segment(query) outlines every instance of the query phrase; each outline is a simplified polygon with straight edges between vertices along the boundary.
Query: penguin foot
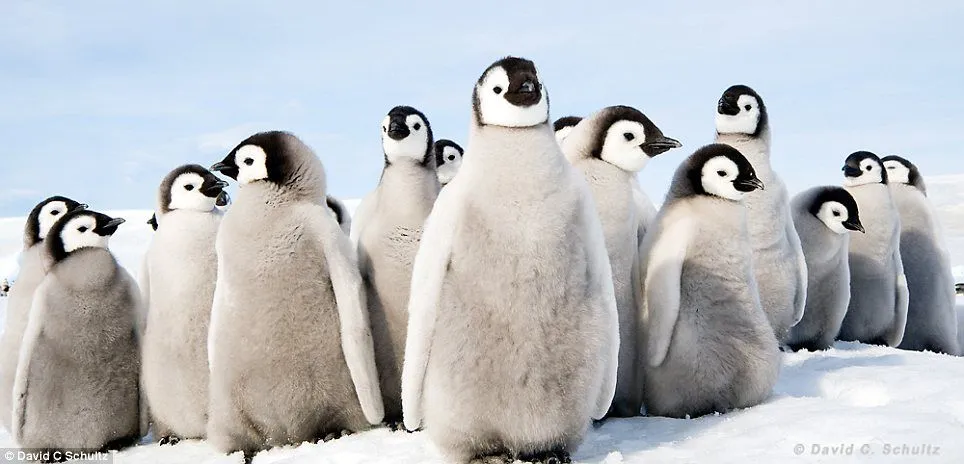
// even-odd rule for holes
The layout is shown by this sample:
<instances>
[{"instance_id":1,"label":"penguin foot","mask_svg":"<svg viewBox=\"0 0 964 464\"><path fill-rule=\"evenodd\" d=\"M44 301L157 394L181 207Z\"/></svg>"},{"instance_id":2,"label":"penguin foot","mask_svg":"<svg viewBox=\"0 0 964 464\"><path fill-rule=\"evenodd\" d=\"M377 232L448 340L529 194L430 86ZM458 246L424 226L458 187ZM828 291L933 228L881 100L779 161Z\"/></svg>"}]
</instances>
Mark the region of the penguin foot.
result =
<instances>
[{"instance_id":1,"label":"penguin foot","mask_svg":"<svg viewBox=\"0 0 964 464\"><path fill-rule=\"evenodd\" d=\"M385 421L385 425L391 432L405 431L412 434L412 431L407 430L404 425L403 421Z\"/></svg>"},{"instance_id":2,"label":"penguin foot","mask_svg":"<svg viewBox=\"0 0 964 464\"><path fill-rule=\"evenodd\" d=\"M512 464L515 460L511 455L503 453L505 454L492 455L484 456L478 456L468 462L471 464Z\"/></svg>"},{"instance_id":3,"label":"penguin foot","mask_svg":"<svg viewBox=\"0 0 964 464\"><path fill-rule=\"evenodd\" d=\"M592 419L592 423L591 424L593 428L594 429L598 429L602 427L609 418L611 416L606 416L606 417L596 420L598 419Z\"/></svg>"},{"instance_id":4,"label":"penguin foot","mask_svg":"<svg viewBox=\"0 0 964 464\"><path fill-rule=\"evenodd\" d=\"M343 438L348 436L352 434L352 432L348 430L341 430L333 432L326 435L322 438L322 442L328 442L337 439Z\"/></svg>"},{"instance_id":5,"label":"penguin foot","mask_svg":"<svg viewBox=\"0 0 964 464\"><path fill-rule=\"evenodd\" d=\"M568 452L561 450L552 450L550 451L542 452L524 456L520 456L518 460L535 464L569 464L572 462L571 457Z\"/></svg>"},{"instance_id":6,"label":"penguin foot","mask_svg":"<svg viewBox=\"0 0 964 464\"><path fill-rule=\"evenodd\" d=\"M253 451L243 451L243 463L246 464L252 464L254 458L257 453Z\"/></svg>"},{"instance_id":7,"label":"penguin foot","mask_svg":"<svg viewBox=\"0 0 964 464\"><path fill-rule=\"evenodd\" d=\"M165 437L161 437L158 443L162 446L167 445L171 445L171 446L175 445L180 442L180 438L176 436L163 436Z\"/></svg>"}]
</instances>

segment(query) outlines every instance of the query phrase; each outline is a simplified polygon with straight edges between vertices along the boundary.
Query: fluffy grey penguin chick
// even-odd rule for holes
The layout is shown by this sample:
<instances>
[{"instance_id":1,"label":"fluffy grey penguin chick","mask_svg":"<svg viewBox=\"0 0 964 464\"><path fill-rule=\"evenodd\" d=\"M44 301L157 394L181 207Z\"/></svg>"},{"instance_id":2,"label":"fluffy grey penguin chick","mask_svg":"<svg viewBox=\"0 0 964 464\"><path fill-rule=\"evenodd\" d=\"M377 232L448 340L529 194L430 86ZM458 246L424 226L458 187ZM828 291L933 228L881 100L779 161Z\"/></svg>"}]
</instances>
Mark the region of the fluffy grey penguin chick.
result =
<instances>
[{"instance_id":1,"label":"fluffy grey penguin chick","mask_svg":"<svg viewBox=\"0 0 964 464\"><path fill-rule=\"evenodd\" d=\"M241 449L249 461L255 452L266 448L320 439L329 434L362 430L381 422L384 413L377 375L363 287L351 243L326 207L324 166L311 149L291 133L275 131L255 134L243 141L212 169L240 182L235 201L223 217L216 241L218 271L208 342L210 381L208 440L220 451L230 453Z\"/></svg>"},{"instance_id":2,"label":"fluffy grey penguin chick","mask_svg":"<svg viewBox=\"0 0 964 464\"><path fill-rule=\"evenodd\" d=\"M43 241L56 221L72 210L86 208L86 206L64 196L53 196L42 201L31 210L25 225L23 250L21 256L20 269L16 283L10 290L2 336L0 338L0 390L0 422L7 430L11 430L12 394L22 340L29 316L34 294L45 274L43 263L44 250Z\"/></svg>"},{"instance_id":3,"label":"fluffy grey penguin chick","mask_svg":"<svg viewBox=\"0 0 964 464\"><path fill-rule=\"evenodd\" d=\"M653 228L645 237L643 247L646 260L642 274L644 302L640 322L639 362L644 370L644 399L647 414L674 417L696 416L756 405L768 398L779 373L780 355L777 342L761 307L752 267L753 261L743 196L764 187L749 161L734 148L724 144L712 144L697 150L676 172L669 192Z\"/></svg>"},{"instance_id":4,"label":"fluffy grey penguin chick","mask_svg":"<svg viewBox=\"0 0 964 464\"><path fill-rule=\"evenodd\" d=\"M762 98L752 89L743 85L735 85L726 90L718 102L716 120L717 142L734 146L750 161L759 177L767 187L765 191L747 195L745 202L748 212L748 227L754 259L754 271L759 287L761 304L780 343L786 340L790 328L802 318L805 306L808 280L805 259L798 235L794 227L786 187L771 166L769 116Z\"/></svg>"},{"instance_id":5,"label":"fluffy grey penguin chick","mask_svg":"<svg viewBox=\"0 0 964 464\"><path fill-rule=\"evenodd\" d=\"M326 195L326 204L331 213L334 214L335 219L345 234L350 234L352 222L352 217L343 201L332 195Z\"/></svg>"},{"instance_id":6,"label":"fluffy grey penguin chick","mask_svg":"<svg viewBox=\"0 0 964 464\"><path fill-rule=\"evenodd\" d=\"M214 245L222 214L216 207L218 198L228 184L201 166L192 164L178 167L164 177L158 190L157 209L165 225L154 234L143 261L139 279L143 300L148 307L147 320L142 348L142 378L144 394L150 409L154 435L162 443L175 443L182 438L203 438L207 422L209 372L206 347L217 271L217 258Z\"/></svg>"},{"instance_id":7,"label":"fluffy grey penguin chick","mask_svg":"<svg viewBox=\"0 0 964 464\"><path fill-rule=\"evenodd\" d=\"M402 387L405 426L412 431L424 425L434 443L455 463L496 456L539 462L563 461L581 442L591 418L603 418L614 394L618 348L618 324L612 278L601 226L588 184L563 157L548 122L548 97L533 62L509 56L489 66L475 84L469 141L460 174L442 191L428 219L414 263Z\"/></svg>"},{"instance_id":8,"label":"fluffy grey penguin chick","mask_svg":"<svg viewBox=\"0 0 964 464\"><path fill-rule=\"evenodd\" d=\"M791 203L795 227L800 236L808 268L808 288L815 290L808 292L807 304L803 319L791 329L788 345L793 350L806 349L812 351L828 349L833 344L845 316L851 298L850 289L849 251L850 231L865 232L859 217L859 211L856 201L844 188L833 186L813 187L797 195Z\"/></svg>"},{"instance_id":9,"label":"fluffy grey penguin chick","mask_svg":"<svg viewBox=\"0 0 964 464\"><path fill-rule=\"evenodd\" d=\"M655 208L639 187L635 176L651 158L681 145L678 141L664 136L660 129L639 110L626 106L615 106L603 109L577 124L562 143L562 150L569 161L584 175L590 186L603 228L606 246L611 266L619 316L620 346L617 388L610 416L627 417L639 415L642 404L642 380L637 377L636 352L637 319L641 302L637 284L641 261L640 248L643 238L655 215Z\"/></svg>"},{"instance_id":10,"label":"fluffy grey penguin chick","mask_svg":"<svg viewBox=\"0 0 964 464\"><path fill-rule=\"evenodd\" d=\"M440 139L435 142L434 146L434 150L436 161L436 167L438 174L438 179L442 187L448 184L454 178L461 166L464 151L462 147L453 141L446 139Z\"/></svg>"},{"instance_id":11,"label":"fluffy grey penguin chick","mask_svg":"<svg viewBox=\"0 0 964 464\"><path fill-rule=\"evenodd\" d=\"M851 297L847 313L837 339L896 347L901 343L906 325L909 297L900 248L901 223L899 213L888 184L888 176L880 159L872 152L860 151L848 156L843 167L845 188L855 198L866 233L851 236L849 248L851 283Z\"/></svg>"},{"instance_id":12,"label":"fluffy grey penguin chick","mask_svg":"<svg viewBox=\"0 0 964 464\"><path fill-rule=\"evenodd\" d=\"M927 197L923 177L917 167L907 159L897 156L886 156L882 161L886 170L893 199L900 215L901 232L900 237L900 250L909 292L909 304L904 337L898 348L961 355L961 348L958 344L958 324L955 300L954 282L950 258L942 235L941 226L932 205Z\"/></svg>"},{"instance_id":13,"label":"fluffy grey penguin chick","mask_svg":"<svg viewBox=\"0 0 964 464\"><path fill-rule=\"evenodd\" d=\"M139 293L135 281L117 262L107 248L110 237L124 220L112 218L97 212L76 209L63 215L50 230L44 242L44 265L47 273L36 291L23 339L13 392L12 436L22 448L50 450L107 450L134 444L146 431L146 422L139 391Z\"/></svg>"}]
</instances>

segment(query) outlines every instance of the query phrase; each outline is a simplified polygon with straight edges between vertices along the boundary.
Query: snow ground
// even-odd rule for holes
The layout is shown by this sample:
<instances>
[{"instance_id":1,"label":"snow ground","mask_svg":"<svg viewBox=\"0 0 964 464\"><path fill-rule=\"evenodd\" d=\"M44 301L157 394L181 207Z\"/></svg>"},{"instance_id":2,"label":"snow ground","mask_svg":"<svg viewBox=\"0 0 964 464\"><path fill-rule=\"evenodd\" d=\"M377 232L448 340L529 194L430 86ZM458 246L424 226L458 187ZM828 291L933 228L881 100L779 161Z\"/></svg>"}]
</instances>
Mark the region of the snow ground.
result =
<instances>
[{"instance_id":1,"label":"snow ground","mask_svg":"<svg viewBox=\"0 0 964 464\"><path fill-rule=\"evenodd\" d=\"M574 456L575 462L607 464L660 462L667 461L741 463L760 459L764 462L840 463L849 462L890 462L951 463L964 461L964 358L839 342L832 350L816 353L804 352L785 355L783 369L771 399L759 406L727 414L687 420L660 418L616 419L590 431L582 446ZM378 429L322 444L308 444L263 452L254 459L255 464L355 463L428 464L444 462L423 433L407 434ZM115 454L115 464L230 464L241 462L240 455L223 456L203 442L189 441L173 446L144 445ZM135 273L152 232L146 223L151 211L115 211L107 214L127 218L110 245L123 265ZM0 219L0 269L13 261L21 243L23 218ZM14 448L10 435L0 429L0 448ZM964 322L964 298L958 298L958 310ZM0 322L5 313L6 299L0 298ZM893 450L903 451L906 444L906 455L895 455ZM964 342L964 325L960 328Z\"/></svg>"}]
</instances>

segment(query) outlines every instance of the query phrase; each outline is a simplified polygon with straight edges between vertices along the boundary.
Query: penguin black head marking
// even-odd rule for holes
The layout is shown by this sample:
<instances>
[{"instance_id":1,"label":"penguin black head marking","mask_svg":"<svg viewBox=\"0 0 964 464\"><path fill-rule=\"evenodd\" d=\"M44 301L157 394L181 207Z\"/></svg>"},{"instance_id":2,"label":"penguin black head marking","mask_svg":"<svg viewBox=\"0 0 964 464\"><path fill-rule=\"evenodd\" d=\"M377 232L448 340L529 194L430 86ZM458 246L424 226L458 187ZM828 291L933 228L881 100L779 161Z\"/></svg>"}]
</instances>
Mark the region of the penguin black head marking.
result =
<instances>
[{"instance_id":1,"label":"penguin black head marking","mask_svg":"<svg viewBox=\"0 0 964 464\"><path fill-rule=\"evenodd\" d=\"M381 123L382 135L382 143L386 165L404 158L414 159L424 166L428 166L433 160L433 134L429 121L421 111L409 106L396 106L390 111Z\"/></svg>"},{"instance_id":2,"label":"penguin black head marking","mask_svg":"<svg viewBox=\"0 0 964 464\"><path fill-rule=\"evenodd\" d=\"M883 164L878 156L872 152L864 151L857 151L848 156L842 169L845 176L844 185L852 187L874 183L888 184L888 174Z\"/></svg>"},{"instance_id":3,"label":"penguin black head marking","mask_svg":"<svg viewBox=\"0 0 964 464\"><path fill-rule=\"evenodd\" d=\"M695 194L711 195L734 201L739 201L748 193L758 189L764 189L764 184L757 178L753 166L737 149L725 144L712 144L703 147L696 151L685 163L686 174Z\"/></svg>"},{"instance_id":4,"label":"penguin black head marking","mask_svg":"<svg viewBox=\"0 0 964 464\"><path fill-rule=\"evenodd\" d=\"M170 172L162 181L159 191L159 209L162 214L179 209L206 212L213 210L217 202L217 198L222 194L224 189L228 184L218 178L211 172L200 165L188 164L179 167Z\"/></svg>"},{"instance_id":5,"label":"penguin black head marking","mask_svg":"<svg viewBox=\"0 0 964 464\"><path fill-rule=\"evenodd\" d=\"M156 213L152 214L151 218L147 221L147 224L151 226L154 231L156 231L158 227L157 219L156 217Z\"/></svg>"},{"instance_id":6,"label":"penguin black head marking","mask_svg":"<svg viewBox=\"0 0 964 464\"><path fill-rule=\"evenodd\" d=\"M926 196L926 186L917 166L908 160L902 157L894 155L885 156L881 161L887 174L888 182L899 183L911 185L918 189Z\"/></svg>"},{"instance_id":7,"label":"penguin black head marking","mask_svg":"<svg viewBox=\"0 0 964 464\"><path fill-rule=\"evenodd\" d=\"M26 247L28 248L44 240L55 223L68 212L76 209L81 210L87 208L87 204L82 204L71 199L61 196L52 196L42 201L33 208L28 216L25 227L24 242Z\"/></svg>"},{"instance_id":8,"label":"penguin black head marking","mask_svg":"<svg viewBox=\"0 0 964 464\"><path fill-rule=\"evenodd\" d=\"M319 190L323 193L325 188L324 170L319 160L312 150L293 134L282 131L269 131L255 134L249 137L236 146L225 159L211 167L212 171L219 172L238 181L242 186L258 182L267 182L279 187L303 191L315 197Z\"/></svg>"},{"instance_id":9,"label":"penguin black head marking","mask_svg":"<svg viewBox=\"0 0 964 464\"><path fill-rule=\"evenodd\" d=\"M651 158L672 149L682 147L679 141L664 136L659 128L639 110L628 106L615 106L604 109L599 122L599 130L592 143L590 152L591 156L601 159L629 172L639 172Z\"/></svg>"},{"instance_id":10,"label":"penguin black head marking","mask_svg":"<svg viewBox=\"0 0 964 464\"><path fill-rule=\"evenodd\" d=\"M839 234L844 234L849 230L865 232L859 218L859 211L857 203L851 194L841 187L829 186L820 190L814 198L809 208L809 212L822 221L831 230Z\"/></svg>"},{"instance_id":11,"label":"penguin black head marking","mask_svg":"<svg viewBox=\"0 0 964 464\"><path fill-rule=\"evenodd\" d=\"M578 116L566 116L556 120L553 124L553 129L558 142L562 142L571 131L583 118Z\"/></svg>"},{"instance_id":12,"label":"penguin black head marking","mask_svg":"<svg viewBox=\"0 0 964 464\"><path fill-rule=\"evenodd\" d=\"M483 126L488 125L515 128L531 127L547 123L549 111L548 98L533 61L510 56L495 62L487 68L477 82L473 94L473 107L476 123Z\"/></svg>"},{"instance_id":13,"label":"penguin black head marking","mask_svg":"<svg viewBox=\"0 0 964 464\"><path fill-rule=\"evenodd\" d=\"M70 254L79 249L95 247L107 249L110 238L125 220L121 218L112 218L102 213L83 209L76 209L62 216L50 230L49 239L45 241L48 250L55 263L66 259Z\"/></svg>"},{"instance_id":14,"label":"penguin black head marking","mask_svg":"<svg viewBox=\"0 0 964 464\"><path fill-rule=\"evenodd\" d=\"M743 134L758 137L768 128L768 115L766 107L761 97L750 87L743 85L734 85L727 89L718 101L716 120L716 129L719 134Z\"/></svg>"}]
</instances>

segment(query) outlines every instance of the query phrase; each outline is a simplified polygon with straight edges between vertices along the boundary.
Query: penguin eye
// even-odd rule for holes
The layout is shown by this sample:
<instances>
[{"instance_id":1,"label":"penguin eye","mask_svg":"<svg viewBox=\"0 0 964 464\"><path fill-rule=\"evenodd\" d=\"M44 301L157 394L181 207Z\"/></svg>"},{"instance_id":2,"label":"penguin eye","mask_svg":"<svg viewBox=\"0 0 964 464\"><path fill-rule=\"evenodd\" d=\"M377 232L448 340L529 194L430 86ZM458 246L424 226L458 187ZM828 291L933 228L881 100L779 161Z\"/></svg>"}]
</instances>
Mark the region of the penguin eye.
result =
<instances>
[{"instance_id":1,"label":"penguin eye","mask_svg":"<svg viewBox=\"0 0 964 464\"><path fill-rule=\"evenodd\" d=\"M626 141L631 141L635 139L635 135L629 132L627 132L623 134L623 135Z\"/></svg>"},{"instance_id":2,"label":"penguin eye","mask_svg":"<svg viewBox=\"0 0 964 464\"><path fill-rule=\"evenodd\" d=\"M420 130L421 126L419 123L415 123L413 126L413 129L416 131Z\"/></svg>"},{"instance_id":3,"label":"penguin eye","mask_svg":"<svg viewBox=\"0 0 964 464\"><path fill-rule=\"evenodd\" d=\"M747 111L751 110L751 105L747 104L749 105L745 105L744 108Z\"/></svg>"},{"instance_id":4,"label":"penguin eye","mask_svg":"<svg viewBox=\"0 0 964 464\"><path fill-rule=\"evenodd\" d=\"M184 189L188 191L191 191L195 189L194 185L188 184L189 185L185 185Z\"/></svg>"},{"instance_id":5,"label":"penguin eye","mask_svg":"<svg viewBox=\"0 0 964 464\"><path fill-rule=\"evenodd\" d=\"M252 166L254 162L255 161L251 158L245 158L243 162L244 164L248 166Z\"/></svg>"},{"instance_id":6,"label":"penguin eye","mask_svg":"<svg viewBox=\"0 0 964 464\"><path fill-rule=\"evenodd\" d=\"M84 233L88 231L88 227L84 226L82 226L77 229L80 233Z\"/></svg>"},{"instance_id":7,"label":"penguin eye","mask_svg":"<svg viewBox=\"0 0 964 464\"><path fill-rule=\"evenodd\" d=\"M449 161L453 161L455 160L455 156L453 155L449 155L448 158Z\"/></svg>"},{"instance_id":8,"label":"penguin eye","mask_svg":"<svg viewBox=\"0 0 964 464\"><path fill-rule=\"evenodd\" d=\"M58 210L54 210L49 213L53 216L58 216L60 213L60 211Z\"/></svg>"},{"instance_id":9,"label":"penguin eye","mask_svg":"<svg viewBox=\"0 0 964 464\"><path fill-rule=\"evenodd\" d=\"M872 166L869 165L864 169L869 172L870 171L872 170Z\"/></svg>"},{"instance_id":10,"label":"penguin eye","mask_svg":"<svg viewBox=\"0 0 964 464\"><path fill-rule=\"evenodd\" d=\"M834 209L832 213L834 217L838 217L842 214L839 211L835 210Z\"/></svg>"},{"instance_id":11,"label":"penguin eye","mask_svg":"<svg viewBox=\"0 0 964 464\"><path fill-rule=\"evenodd\" d=\"M500 86L497 86L493 88L493 92L498 95L499 94L501 94L503 90Z\"/></svg>"},{"instance_id":12,"label":"penguin eye","mask_svg":"<svg viewBox=\"0 0 964 464\"><path fill-rule=\"evenodd\" d=\"M721 177L725 177L727 173L725 172L727 171L720 170L716 173Z\"/></svg>"}]
</instances>

